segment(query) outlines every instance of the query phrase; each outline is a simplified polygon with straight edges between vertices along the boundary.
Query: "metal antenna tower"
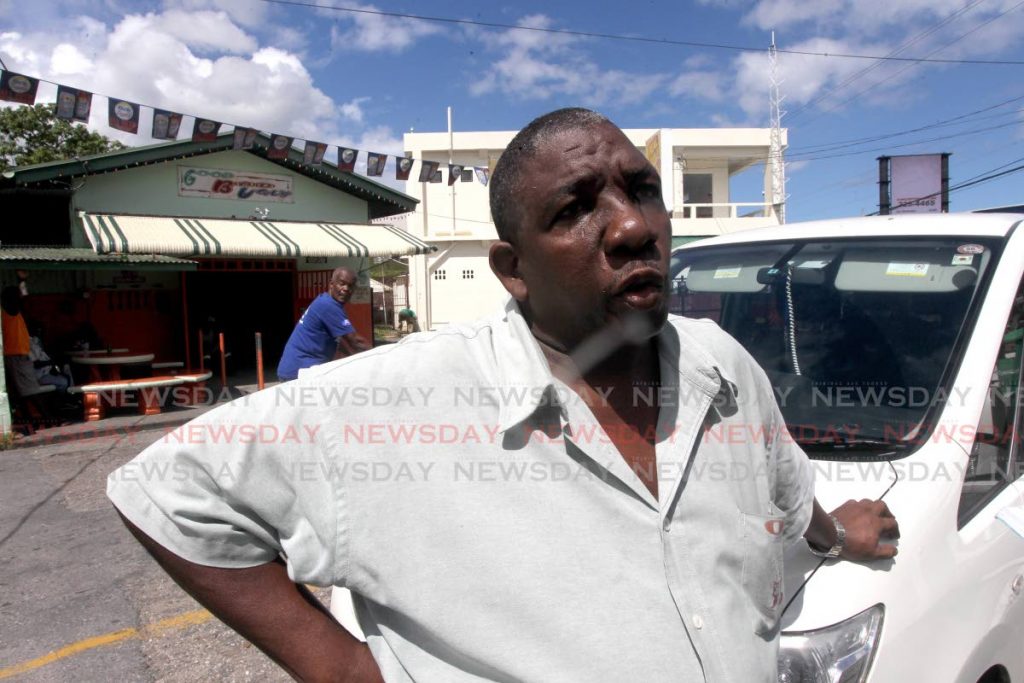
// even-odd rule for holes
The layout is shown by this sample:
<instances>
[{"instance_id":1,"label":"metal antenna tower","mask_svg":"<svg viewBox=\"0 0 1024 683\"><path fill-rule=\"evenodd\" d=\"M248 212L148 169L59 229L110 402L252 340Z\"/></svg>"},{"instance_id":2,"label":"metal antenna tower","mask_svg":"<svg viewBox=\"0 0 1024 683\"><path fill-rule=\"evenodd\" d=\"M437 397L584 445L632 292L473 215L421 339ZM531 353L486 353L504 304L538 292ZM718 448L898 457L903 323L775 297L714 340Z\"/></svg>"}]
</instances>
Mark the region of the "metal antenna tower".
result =
<instances>
[{"instance_id":1,"label":"metal antenna tower","mask_svg":"<svg viewBox=\"0 0 1024 683\"><path fill-rule=\"evenodd\" d=\"M778 62L774 31L772 31L769 52L770 80L770 144L769 157L771 184L771 195L770 200L779 219L780 223L785 223L785 208L787 197L785 187L785 162L783 157L781 120L785 114L781 109L783 98L780 94L780 82L778 74Z\"/></svg>"}]
</instances>

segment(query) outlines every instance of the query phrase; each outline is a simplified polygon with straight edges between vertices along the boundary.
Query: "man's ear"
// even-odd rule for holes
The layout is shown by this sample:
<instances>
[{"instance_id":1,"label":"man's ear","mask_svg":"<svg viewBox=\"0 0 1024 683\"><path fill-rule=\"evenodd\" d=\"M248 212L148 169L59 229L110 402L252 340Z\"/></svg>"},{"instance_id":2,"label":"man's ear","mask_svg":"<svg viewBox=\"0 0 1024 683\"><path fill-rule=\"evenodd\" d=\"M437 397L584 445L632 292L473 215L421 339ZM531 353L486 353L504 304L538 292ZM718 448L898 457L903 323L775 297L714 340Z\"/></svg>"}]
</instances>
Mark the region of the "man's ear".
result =
<instances>
[{"instance_id":1,"label":"man's ear","mask_svg":"<svg viewBox=\"0 0 1024 683\"><path fill-rule=\"evenodd\" d=\"M510 295L519 302L525 302L528 296L527 286L519 271L519 257L515 246L508 242L502 241L495 241L489 248L489 261L491 269L501 282Z\"/></svg>"}]
</instances>

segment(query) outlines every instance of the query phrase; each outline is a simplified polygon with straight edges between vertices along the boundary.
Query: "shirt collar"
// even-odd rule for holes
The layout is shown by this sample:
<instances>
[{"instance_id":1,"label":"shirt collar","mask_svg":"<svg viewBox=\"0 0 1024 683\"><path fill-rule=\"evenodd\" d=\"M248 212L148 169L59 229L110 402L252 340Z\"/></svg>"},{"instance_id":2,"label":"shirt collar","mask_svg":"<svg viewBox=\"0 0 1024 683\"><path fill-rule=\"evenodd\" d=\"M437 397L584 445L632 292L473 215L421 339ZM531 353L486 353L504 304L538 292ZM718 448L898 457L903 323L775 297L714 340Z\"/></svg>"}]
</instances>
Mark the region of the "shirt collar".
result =
<instances>
[{"instance_id":1,"label":"shirt collar","mask_svg":"<svg viewBox=\"0 0 1024 683\"><path fill-rule=\"evenodd\" d=\"M510 390L502 394L508 398L501 401L498 422L499 432L504 432L520 423L533 414L554 387L554 379L547 361L514 299L509 296L497 325L493 329L493 341L498 373L498 380L501 387Z\"/></svg>"},{"instance_id":2,"label":"shirt collar","mask_svg":"<svg viewBox=\"0 0 1024 683\"><path fill-rule=\"evenodd\" d=\"M548 363L514 299L509 297L493 331L493 341L500 387L507 390L503 396L522 398L522 400L503 400L500 405L498 424L499 432L503 433L527 419L543 404L549 404L556 385ZM701 341L684 330L673 315L657 334L661 372L678 371L680 379L713 397L724 389L736 396L737 388L720 363L706 349Z\"/></svg>"}]
</instances>

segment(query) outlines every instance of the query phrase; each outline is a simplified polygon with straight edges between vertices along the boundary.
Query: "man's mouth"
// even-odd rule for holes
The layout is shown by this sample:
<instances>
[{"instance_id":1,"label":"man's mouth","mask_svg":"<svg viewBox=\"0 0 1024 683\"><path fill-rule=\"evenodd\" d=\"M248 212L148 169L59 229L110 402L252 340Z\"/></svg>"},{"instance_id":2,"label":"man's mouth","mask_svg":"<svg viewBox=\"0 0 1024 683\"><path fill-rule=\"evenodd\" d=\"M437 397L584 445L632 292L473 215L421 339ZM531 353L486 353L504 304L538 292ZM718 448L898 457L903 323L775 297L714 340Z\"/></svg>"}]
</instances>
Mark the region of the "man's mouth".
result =
<instances>
[{"instance_id":1,"label":"man's mouth","mask_svg":"<svg viewBox=\"0 0 1024 683\"><path fill-rule=\"evenodd\" d=\"M623 300L631 307L637 309L650 309L661 303L665 280L663 275L656 270L645 268L634 272L622 282L616 291L615 296Z\"/></svg>"}]
</instances>

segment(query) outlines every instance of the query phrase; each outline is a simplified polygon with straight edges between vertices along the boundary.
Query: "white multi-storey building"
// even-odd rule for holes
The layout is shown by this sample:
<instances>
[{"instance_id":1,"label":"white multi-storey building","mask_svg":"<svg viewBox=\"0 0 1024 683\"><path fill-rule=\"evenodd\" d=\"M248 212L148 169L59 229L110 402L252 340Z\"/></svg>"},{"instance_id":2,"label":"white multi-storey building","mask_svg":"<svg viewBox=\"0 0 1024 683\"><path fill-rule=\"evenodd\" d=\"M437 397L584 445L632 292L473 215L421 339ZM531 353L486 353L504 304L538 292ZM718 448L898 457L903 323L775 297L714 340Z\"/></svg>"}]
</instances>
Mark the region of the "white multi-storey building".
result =
<instances>
[{"instance_id":1,"label":"white multi-storey building","mask_svg":"<svg viewBox=\"0 0 1024 683\"><path fill-rule=\"evenodd\" d=\"M406 216L406 230L439 248L431 254L410 257L410 304L416 311L423 329L435 329L448 323L469 321L494 310L506 294L487 264L489 245L498 238L489 213L488 189L474 177L473 167L492 169L516 131L491 132L409 133L404 136L405 152L413 158L440 162L444 181L440 183L407 182L406 192L420 201L416 212ZM628 129L623 131L661 172L665 203L671 212L674 245L696 238L780 224L778 207L770 203L773 196L769 128L656 129ZM733 201L730 185L735 174L760 164L764 165L763 193L755 202ZM465 166L461 181L448 185L448 163ZM787 141L784 128L781 137L783 151Z\"/></svg>"}]
</instances>

